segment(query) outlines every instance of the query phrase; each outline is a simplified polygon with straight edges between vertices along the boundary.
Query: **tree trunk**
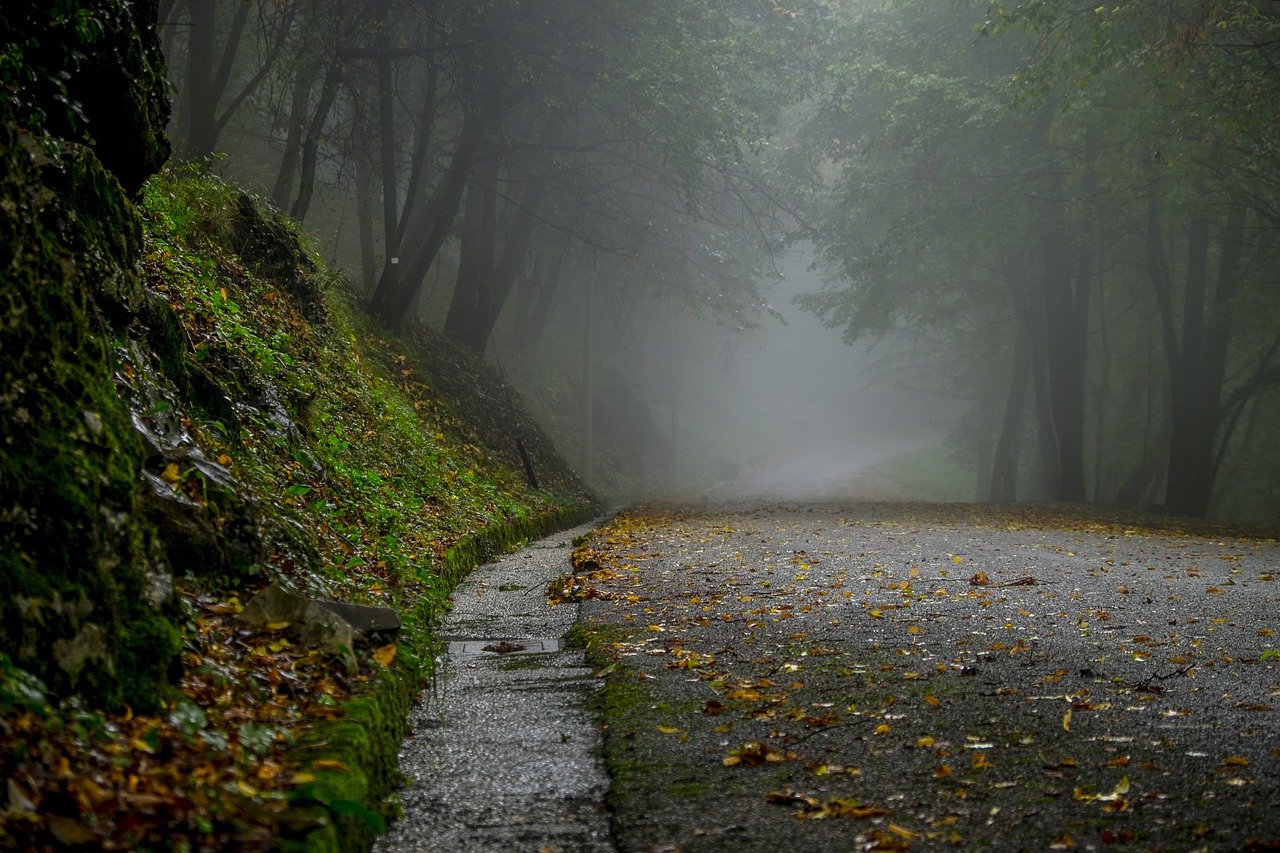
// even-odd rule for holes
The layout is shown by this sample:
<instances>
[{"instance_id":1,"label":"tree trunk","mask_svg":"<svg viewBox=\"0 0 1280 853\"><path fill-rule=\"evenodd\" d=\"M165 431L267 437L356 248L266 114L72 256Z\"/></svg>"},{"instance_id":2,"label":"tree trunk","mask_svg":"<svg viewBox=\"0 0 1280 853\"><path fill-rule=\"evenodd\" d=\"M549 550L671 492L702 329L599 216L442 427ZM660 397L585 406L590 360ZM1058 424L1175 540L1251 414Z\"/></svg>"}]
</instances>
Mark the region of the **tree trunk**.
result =
<instances>
[{"instance_id":1,"label":"tree trunk","mask_svg":"<svg viewBox=\"0 0 1280 853\"><path fill-rule=\"evenodd\" d=\"M419 219L424 224L421 231L411 228L400 245L413 245L417 247L407 261L401 256L401 273L392 280L384 276L370 301L370 312L384 324L398 328L407 318L407 313L417 296L427 272L447 237L457 213L467 181L473 153L491 116L491 110L479 114L473 113L467 116L450 165L427 201L426 209Z\"/></svg>"},{"instance_id":2,"label":"tree trunk","mask_svg":"<svg viewBox=\"0 0 1280 853\"><path fill-rule=\"evenodd\" d=\"M189 160L212 156L216 142L216 100L213 89L214 77L214 40L216 36L216 0L189 0L190 24L188 35L187 57L183 78L182 108L179 125L184 150Z\"/></svg>"},{"instance_id":3,"label":"tree trunk","mask_svg":"<svg viewBox=\"0 0 1280 853\"><path fill-rule=\"evenodd\" d=\"M361 290L365 293L371 292L377 282L378 272L373 218L372 189L373 176L371 167L363 152L353 152L356 171L357 214L361 260Z\"/></svg>"},{"instance_id":4,"label":"tree trunk","mask_svg":"<svg viewBox=\"0 0 1280 853\"><path fill-rule=\"evenodd\" d=\"M1017 498L1017 478L1028 382L1032 371L1030 348L1025 331L1019 328L1014 352L1009 390L1000 433L993 456L992 471L987 498L992 503L1013 503Z\"/></svg>"},{"instance_id":5,"label":"tree trunk","mask_svg":"<svg viewBox=\"0 0 1280 853\"><path fill-rule=\"evenodd\" d=\"M1088 253L1082 253L1078 259L1076 276L1072 276L1069 250L1060 231L1062 224L1054 222L1043 232L1041 242L1042 280L1045 311L1045 345L1046 390L1053 429L1055 464L1049 483L1049 498L1056 501L1081 502L1086 500L1084 444L1085 418L1085 371L1087 356L1087 326L1091 263Z\"/></svg>"},{"instance_id":6,"label":"tree trunk","mask_svg":"<svg viewBox=\"0 0 1280 853\"><path fill-rule=\"evenodd\" d=\"M551 186L550 176L537 174L536 166L527 175L529 184L517 203L509 224L501 257L483 278L464 281L460 271L449 313L452 324L446 321L445 331L478 354L484 351L502 310L509 298L517 278L527 264L530 244L536 229L537 216ZM552 150L559 140L561 124L553 115L539 144L546 150ZM496 186L496 168L493 177ZM459 308L455 317L455 304Z\"/></svg>"},{"instance_id":7,"label":"tree trunk","mask_svg":"<svg viewBox=\"0 0 1280 853\"><path fill-rule=\"evenodd\" d=\"M1217 443L1223 419L1222 400L1231 327L1227 316L1230 302L1237 290L1243 248L1244 208L1234 208L1219 237L1219 263L1215 286L1210 286L1209 259L1212 242L1208 221L1196 216L1188 226L1188 259L1183 304L1181 346L1170 377L1171 426L1167 476L1166 509L1173 514L1200 517L1207 513L1220 460Z\"/></svg>"},{"instance_id":8,"label":"tree trunk","mask_svg":"<svg viewBox=\"0 0 1280 853\"><path fill-rule=\"evenodd\" d=\"M375 42L378 101L378 136L380 144L379 164L382 189L382 215L385 252L383 277L393 289L399 272L399 257L393 251L399 242L399 221L400 215L398 178L399 174L398 149L396 141L394 76L389 37L390 18L390 0L380 0L377 9L378 18Z\"/></svg>"},{"instance_id":9,"label":"tree trunk","mask_svg":"<svg viewBox=\"0 0 1280 853\"><path fill-rule=\"evenodd\" d=\"M299 69L294 78L284 147L278 172L271 194L276 207L282 211L288 208L295 181L305 132L310 123L309 110L312 92L321 66L318 61L308 61Z\"/></svg>"},{"instance_id":10,"label":"tree trunk","mask_svg":"<svg viewBox=\"0 0 1280 853\"><path fill-rule=\"evenodd\" d=\"M327 68L315 112L312 116L301 152L298 194L289 212L291 217L302 220L305 216L313 196L318 150L325 124L337 95L340 69L335 59Z\"/></svg>"},{"instance_id":11,"label":"tree trunk","mask_svg":"<svg viewBox=\"0 0 1280 853\"><path fill-rule=\"evenodd\" d=\"M494 275L497 232L496 218L498 161L491 151L480 156L468 182L462 222L459 267L454 290L443 329L446 334L477 352L484 350L474 346L472 335L479 318L482 292L490 286Z\"/></svg>"}]
</instances>

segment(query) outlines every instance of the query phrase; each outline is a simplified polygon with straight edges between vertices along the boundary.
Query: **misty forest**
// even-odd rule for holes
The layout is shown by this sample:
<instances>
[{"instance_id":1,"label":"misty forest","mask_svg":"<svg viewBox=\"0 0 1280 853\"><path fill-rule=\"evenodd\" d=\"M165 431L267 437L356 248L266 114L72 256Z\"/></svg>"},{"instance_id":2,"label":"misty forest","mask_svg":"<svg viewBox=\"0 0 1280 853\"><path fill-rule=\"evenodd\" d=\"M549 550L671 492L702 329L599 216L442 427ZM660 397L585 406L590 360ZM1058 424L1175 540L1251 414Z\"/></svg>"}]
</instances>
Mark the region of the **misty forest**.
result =
<instances>
[{"instance_id":1,"label":"misty forest","mask_svg":"<svg viewBox=\"0 0 1280 853\"><path fill-rule=\"evenodd\" d=\"M0 10L0 768L4 849L600 850L1061 849L1276 849L1278 647L1273 649L1280 512L1280 5L1272 0L595 0L16 0Z\"/></svg>"}]
</instances>

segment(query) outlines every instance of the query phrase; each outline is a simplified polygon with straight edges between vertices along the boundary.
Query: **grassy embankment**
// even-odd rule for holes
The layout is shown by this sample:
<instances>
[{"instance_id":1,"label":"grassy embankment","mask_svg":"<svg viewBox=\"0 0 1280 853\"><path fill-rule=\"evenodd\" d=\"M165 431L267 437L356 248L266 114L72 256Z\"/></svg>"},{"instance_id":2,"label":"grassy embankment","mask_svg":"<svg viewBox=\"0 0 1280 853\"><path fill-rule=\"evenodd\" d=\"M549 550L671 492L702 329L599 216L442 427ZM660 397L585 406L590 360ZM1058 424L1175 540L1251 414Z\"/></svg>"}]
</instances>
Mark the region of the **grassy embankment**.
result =
<instances>
[{"instance_id":1,"label":"grassy embankment","mask_svg":"<svg viewBox=\"0 0 1280 853\"><path fill-rule=\"evenodd\" d=\"M308 849L359 848L383 825L406 713L434 658L430 629L460 575L487 555L590 515L591 499L525 413L481 366L422 330L406 341L371 325L291 223L215 178L192 173L153 178L142 201L144 285L171 308L149 312L142 332L115 339L116 381L137 422L156 444L143 472L163 499L149 511L177 590L170 615L182 637L181 661L148 709L101 711L51 699L41 684L7 664L0 691L5 774L19 789L0 828L0 842L28 845L91 843L143 848L221 846L262 847L293 839ZM336 657L299 647L284 631L253 635L233 620L254 591L273 580L312 595L395 607L406 624L397 639L358 651L355 670ZM528 446L542 487L528 484L514 445L518 436ZM198 454L174 453L174 444L196 446Z\"/></svg>"}]
</instances>

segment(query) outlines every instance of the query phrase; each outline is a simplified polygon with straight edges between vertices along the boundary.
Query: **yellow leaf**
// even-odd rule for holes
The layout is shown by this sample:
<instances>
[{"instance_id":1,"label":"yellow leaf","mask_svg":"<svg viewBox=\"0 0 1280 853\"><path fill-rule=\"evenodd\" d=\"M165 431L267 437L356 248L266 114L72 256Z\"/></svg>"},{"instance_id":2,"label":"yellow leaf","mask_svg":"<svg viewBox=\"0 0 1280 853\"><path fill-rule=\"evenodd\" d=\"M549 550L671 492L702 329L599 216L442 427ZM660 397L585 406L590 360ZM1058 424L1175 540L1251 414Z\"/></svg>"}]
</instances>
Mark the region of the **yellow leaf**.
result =
<instances>
[{"instance_id":1,"label":"yellow leaf","mask_svg":"<svg viewBox=\"0 0 1280 853\"><path fill-rule=\"evenodd\" d=\"M292 775L292 782L295 784L305 784L315 781L315 777L314 774L303 772L298 772Z\"/></svg>"},{"instance_id":2,"label":"yellow leaf","mask_svg":"<svg viewBox=\"0 0 1280 853\"><path fill-rule=\"evenodd\" d=\"M287 620L285 621L269 622L266 627L268 631L278 631L287 628L293 623Z\"/></svg>"},{"instance_id":3,"label":"yellow leaf","mask_svg":"<svg viewBox=\"0 0 1280 853\"><path fill-rule=\"evenodd\" d=\"M891 728L888 724L882 723L876 727L875 732L877 734L886 734L890 732Z\"/></svg>"},{"instance_id":4,"label":"yellow leaf","mask_svg":"<svg viewBox=\"0 0 1280 853\"><path fill-rule=\"evenodd\" d=\"M950 766L946 764L942 764L934 769L933 774L934 777L939 779L948 778L952 775L952 770Z\"/></svg>"},{"instance_id":5,"label":"yellow leaf","mask_svg":"<svg viewBox=\"0 0 1280 853\"><path fill-rule=\"evenodd\" d=\"M926 704L932 708L939 708L942 702L935 696L931 694L927 694L922 698Z\"/></svg>"},{"instance_id":6,"label":"yellow leaf","mask_svg":"<svg viewBox=\"0 0 1280 853\"><path fill-rule=\"evenodd\" d=\"M1065 731L1070 731L1070 727L1072 715L1072 710L1068 709L1064 715L1062 721L1062 726Z\"/></svg>"},{"instance_id":7,"label":"yellow leaf","mask_svg":"<svg viewBox=\"0 0 1280 853\"><path fill-rule=\"evenodd\" d=\"M242 796L251 798L258 795L258 790L246 782L242 780L236 782L236 789Z\"/></svg>"},{"instance_id":8,"label":"yellow leaf","mask_svg":"<svg viewBox=\"0 0 1280 853\"><path fill-rule=\"evenodd\" d=\"M161 474L162 479L171 484L177 484L181 479L179 467L176 462L171 462L166 465Z\"/></svg>"},{"instance_id":9,"label":"yellow leaf","mask_svg":"<svg viewBox=\"0 0 1280 853\"><path fill-rule=\"evenodd\" d=\"M931 736L926 736L919 738L916 742L916 748L927 748L934 745L935 741Z\"/></svg>"},{"instance_id":10,"label":"yellow leaf","mask_svg":"<svg viewBox=\"0 0 1280 853\"><path fill-rule=\"evenodd\" d=\"M374 651L372 656L379 665L385 668L389 668L397 653L397 647L395 643L390 643Z\"/></svg>"},{"instance_id":11,"label":"yellow leaf","mask_svg":"<svg viewBox=\"0 0 1280 853\"><path fill-rule=\"evenodd\" d=\"M327 770L331 770L341 772L350 772L350 768L342 761L335 759L318 759L311 762L312 769Z\"/></svg>"},{"instance_id":12,"label":"yellow leaf","mask_svg":"<svg viewBox=\"0 0 1280 853\"><path fill-rule=\"evenodd\" d=\"M666 734L676 734L681 730L677 727L669 726L658 726L657 729L660 732Z\"/></svg>"},{"instance_id":13,"label":"yellow leaf","mask_svg":"<svg viewBox=\"0 0 1280 853\"><path fill-rule=\"evenodd\" d=\"M1223 762L1225 766L1247 766L1249 763L1248 759L1242 756L1236 755L1228 756Z\"/></svg>"},{"instance_id":14,"label":"yellow leaf","mask_svg":"<svg viewBox=\"0 0 1280 853\"><path fill-rule=\"evenodd\" d=\"M1122 776L1114 788L1111 793L1094 797L1076 795L1076 799L1094 799L1105 802L1113 802L1121 799L1123 795L1129 792L1130 788L1130 782L1127 776Z\"/></svg>"},{"instance_id":15,"label":"yellow leaf","mask_svg":"<svg viewBox=\"0 0 1280 853\"><path fill-rule=\"evenodd\" d=\"M883 614L880 610L874 609L869 612L869 616L872 618L881 618Z\"/></svg>"}]
</instances>

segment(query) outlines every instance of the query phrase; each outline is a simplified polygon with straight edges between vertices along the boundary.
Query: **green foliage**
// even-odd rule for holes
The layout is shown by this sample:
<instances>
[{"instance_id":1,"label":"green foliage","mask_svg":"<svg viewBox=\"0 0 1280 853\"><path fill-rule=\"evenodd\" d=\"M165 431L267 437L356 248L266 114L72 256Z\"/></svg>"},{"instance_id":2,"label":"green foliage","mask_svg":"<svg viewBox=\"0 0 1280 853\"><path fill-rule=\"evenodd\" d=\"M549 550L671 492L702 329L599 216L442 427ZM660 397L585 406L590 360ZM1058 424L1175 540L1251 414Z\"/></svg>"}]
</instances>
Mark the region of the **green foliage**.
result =
<instances>
[{"instance_id":1,"label":"green foliage","mask_svg":"<svg viewBox=\"0 0 1280 853\"><path fill-rule=\"evenodd\" d=\"M235 426L199 411L200 432L215 454L226 455L235 474L257 495L272 537L282 540L301 535L311 559L295 554L289 560L313 587L396 602L411 611L435 612L451 584L449 548L475 536L521 536L530 524L579 500L575 494L531 493L519 473L496 459L447 397L427 381L403 343L385 337L362 319L292 223L266 212L231 187L197 168L156 179L146 190L147 249L144 261L149 279L180 319L201 372L239 401ZM273 235L270 253L301 258L286 270L267 267L245 254L244 227L248 218ZM443 557L443 576L432 567Z\"/></svg>"},{"instance_id":2,"label":"green foliage","mask_svg":"<svg viewBox=\"0 0 1280 853\"><path fill-rule=\"evenodd\" d=\"M28 711L43 715L47 709L47 688L40 679L28 672L14 665L8 655L0 653L0 712L7 714L15 711Z\"/></svg>"}]
</instances>

